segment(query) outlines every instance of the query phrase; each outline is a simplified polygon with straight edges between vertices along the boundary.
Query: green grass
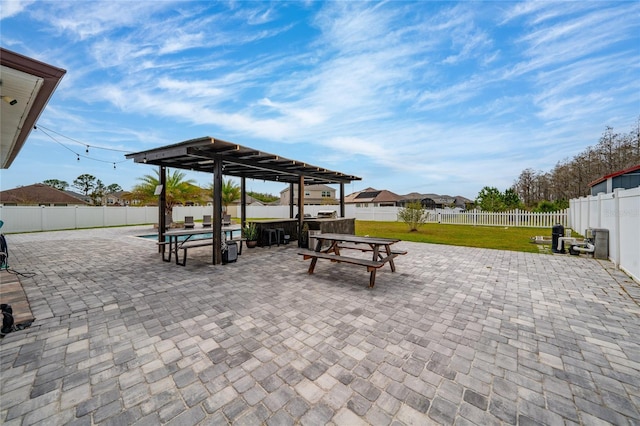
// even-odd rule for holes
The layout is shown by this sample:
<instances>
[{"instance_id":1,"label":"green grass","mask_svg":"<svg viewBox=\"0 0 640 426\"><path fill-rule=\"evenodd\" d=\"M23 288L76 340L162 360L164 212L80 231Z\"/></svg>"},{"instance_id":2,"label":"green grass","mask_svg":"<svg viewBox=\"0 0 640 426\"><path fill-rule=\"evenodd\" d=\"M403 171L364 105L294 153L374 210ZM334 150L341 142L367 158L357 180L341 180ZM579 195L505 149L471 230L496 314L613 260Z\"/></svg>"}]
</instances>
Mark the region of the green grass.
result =
<instances>
[{"instance_id":1,"label":"green grass","mask_svg":"<svg viewBox=\"0 0 640 426\"><path fill-rule=\"evenodd\" d=\"M537 253L542 252L550 253L550 247L531 243L530 238L534 236L545 236L551 238L551 228L534 228L487 226L455 225L427 223L421 226L418 231L410 232L407 224L399 222L356 221L356 234L388 238L396 238L406 241L462 246Z\"/></svg>"}]
</instances>

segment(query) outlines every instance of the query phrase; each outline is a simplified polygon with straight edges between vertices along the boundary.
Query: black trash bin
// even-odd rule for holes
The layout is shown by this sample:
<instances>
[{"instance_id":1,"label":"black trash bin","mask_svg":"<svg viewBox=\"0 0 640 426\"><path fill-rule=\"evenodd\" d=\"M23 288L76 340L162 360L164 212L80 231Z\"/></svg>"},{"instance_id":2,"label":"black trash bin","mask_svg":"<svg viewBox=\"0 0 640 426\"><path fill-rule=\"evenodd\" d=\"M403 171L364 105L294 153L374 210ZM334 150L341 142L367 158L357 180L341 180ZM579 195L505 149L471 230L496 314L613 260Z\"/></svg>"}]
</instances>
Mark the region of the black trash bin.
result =
<instances>
[{"instance_id":1,"label":"black trash bin","mask_svg":"<svg viewBox=\"0 0 640 426\"><path fill-rule=\"evenodd\" d=\"M564 247L562 247L559 251L558 247L558 244L559 238L564 236L564 229L563 225L559 224L557 224L552 227L552 252L555 253L564 253Z\"/></svg>"}]
</instances>

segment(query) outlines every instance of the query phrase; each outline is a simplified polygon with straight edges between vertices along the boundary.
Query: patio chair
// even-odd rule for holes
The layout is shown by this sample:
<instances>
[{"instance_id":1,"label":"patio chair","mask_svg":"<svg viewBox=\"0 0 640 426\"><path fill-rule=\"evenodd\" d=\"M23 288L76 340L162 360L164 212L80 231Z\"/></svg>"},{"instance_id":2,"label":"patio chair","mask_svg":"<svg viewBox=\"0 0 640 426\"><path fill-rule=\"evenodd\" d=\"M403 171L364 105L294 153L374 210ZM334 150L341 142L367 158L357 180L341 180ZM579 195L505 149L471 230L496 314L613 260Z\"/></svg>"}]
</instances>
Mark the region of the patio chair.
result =
<instances>
[{"instance_id":1,"label":"patio chair","mask_svg":"<svg viewBox=\"0 0 640 426\"><path fill-rule=\"evenodd\" d=\"M193 216L185 216L184 224L184 228L187 229L191 229L195 227Z\"/></svg>"},{"instance_id":2,"label":"patio chair","mask_svg":"<svg viewBox=\"0 0 640 426\"><path fill-rule=\"evenodd\" d=\"M211 215L204 215L203 218L202 226L205 227L210 227L212 226Z\"/></svg>"},{"instance_id":3,"label":"patio chair","mask_svg":"<svg viewBox=\"0 0 640 426\"><path fill-rule=\"evenodd\" d=\"M222 224L223 226L227 226L231 224L231 215L229 214L223 214L222 217Z\"/></svg>"}]
</instances>

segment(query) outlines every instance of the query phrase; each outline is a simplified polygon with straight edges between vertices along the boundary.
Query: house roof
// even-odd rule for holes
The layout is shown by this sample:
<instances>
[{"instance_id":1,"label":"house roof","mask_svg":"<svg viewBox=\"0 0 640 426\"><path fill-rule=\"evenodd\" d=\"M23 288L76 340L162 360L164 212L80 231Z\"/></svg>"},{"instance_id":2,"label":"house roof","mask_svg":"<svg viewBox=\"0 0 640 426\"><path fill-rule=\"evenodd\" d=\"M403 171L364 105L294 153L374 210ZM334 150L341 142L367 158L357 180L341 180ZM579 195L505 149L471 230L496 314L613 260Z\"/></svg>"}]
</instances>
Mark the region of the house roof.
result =
<instances>
[{"instance_id":1,"label":"house roof","mask_svg":"<svg viewBox=\"0 0 640 426\"><path fill-rule=\"evenodd\" d=\"M49 100L66 71L8 50L0 47L0 56L1 94L5 102L0 109L1 122L0 141L0 168L7 170L18 154Z\"/></svg>"},{"instance_id":2,"label":"house roof","mask_svg":"<svg viewBox=\"0 0 640 426\"><path fill-rule=\"evenodd\" d=\"M335 191L335 189L326 185L322 184L319 184L315 185L305 185L305 190L320 190ZM282 190L281 189L280 194L282 194L289 191L289 185ZM294 187L297 188L297 184L294 184Z\"/></svg>"},{"instance_id":3,"label":"house roof","mask_svg":"<svg viewBox=\"0 0 640 426\"><path fill-rule=\"evenodd\" d=\"M403 198L396 194L390 191L386 190L377 190L373 188L366 188L364 190L350 194L345 197L345 203L366 203L370 202L374 203L387 202L394 202L401 201Z\"/></svg>"},{"instance_id":4,"label":"house roof","mask_svg":"<svg viewBox=\"0 0 640 426\"><path fill-rule=\"evenodd\" d=\"M44 184L34 184L0 192L0 203L12 203L33 205L44 204L87 204L87 203L64 192Z\"/></svg>"},{"instance_id":5,"label":"house roof","mask_svg":"<svg viewBox=\"0 0 640 426\"><path fill-rule=\"evenodd\" d=\"M151 164L165 167L213 173L215 161L221 161L223 175L261 180L276 181L287 183L299 183L300 177L304 178L304 185L349 183L355 180L361 180L360 177L345 174L309 164L260 151L252 148L207 136L159 148L125 155L127 159L132 159L137 163Z\"/></svg>"},{"instance_id":6,"label":"house roof","mask_svg":"<svg viewBox=\"0 0 640 426\"><path fill-rule=\"evenodd\" d=\"M640 170L640 164L633 166L623 170L618 171L602 177L590 183L589 182L589 187L592 187L596 185L609 179L630 173L635 172Z\"/></svg>"}]
</instances>

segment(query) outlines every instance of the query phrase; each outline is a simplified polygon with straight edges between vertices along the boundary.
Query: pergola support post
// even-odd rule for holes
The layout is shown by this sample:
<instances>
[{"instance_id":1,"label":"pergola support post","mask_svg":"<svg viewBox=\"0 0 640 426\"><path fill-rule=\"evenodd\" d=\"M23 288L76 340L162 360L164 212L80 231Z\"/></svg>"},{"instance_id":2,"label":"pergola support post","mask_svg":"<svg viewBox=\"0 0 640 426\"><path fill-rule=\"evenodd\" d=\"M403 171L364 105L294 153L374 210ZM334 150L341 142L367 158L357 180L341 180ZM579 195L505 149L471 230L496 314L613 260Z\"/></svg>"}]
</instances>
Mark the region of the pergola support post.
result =
<instances>
[{"instance_id":1,"label":"pergola support post","mask_svg":"<svg viewBox=\"0 0 640 426\"><path fill-rule=\"evenodd\" d=\"M242 176L244 177L241 177L241 210L240 214L241 218L241 227L243 230L246 225L246 177Z\"/></svg>"},{"instance_id":2,"label":"pergola support post","mask_svg":"<svg viewBox=\"0 0 640 426\"><path fill-rule=\"evenodd\" d=\"M294 183L290 183L289 190L289 204L290 210L289 214L290 214L289 218L294 218L294 193L295 185Z\"/></svg>"},{"instance_id":3,"label":"pergola support post","mask_svg":"<svg viewBox=\"0 0 640 426\"><path fill-rule=\"evenodd\" d=\"M165 230L167 225L166 220L166 167L160 165L159 170L159 184L161 185L161 189L158 200L158 243L164 243L165 235ZM158 244L158 251L163 252L164 248L164 244Z\"/></svg>"},{"instance_id":4,"label":"pergola support post","mask_svg":"<svg viewBox=\"0 0 640 426\"><path fill-rule=\"evenodd\" d=\"M301 247L303 239L304 214L304 176L300 175L299 179L298 188L298 246Z\"/></svg>"},{"instance_id":5,"label":"pergola support post","mask_svg":"<svg viewBox=\"0 0 640 426\"><path fill-rule=\"evenodd\" d=\"M344 183L340 183L340 217L344 218L345 216L346 218L345 205L345 187Z\"/></svg>"},{"instance_id":6,"label":"pergola support post","mask_svg":"<svg viewBox=\"0 0 640 426\"><path fill-rule=\"evenodd\" d=\"M219 157L214 160L213 181L213 186L214 190L213 199L213 237L212 260L213 264L222 264L222 182L222 159Z\"/></svg>"}]
</instances>

